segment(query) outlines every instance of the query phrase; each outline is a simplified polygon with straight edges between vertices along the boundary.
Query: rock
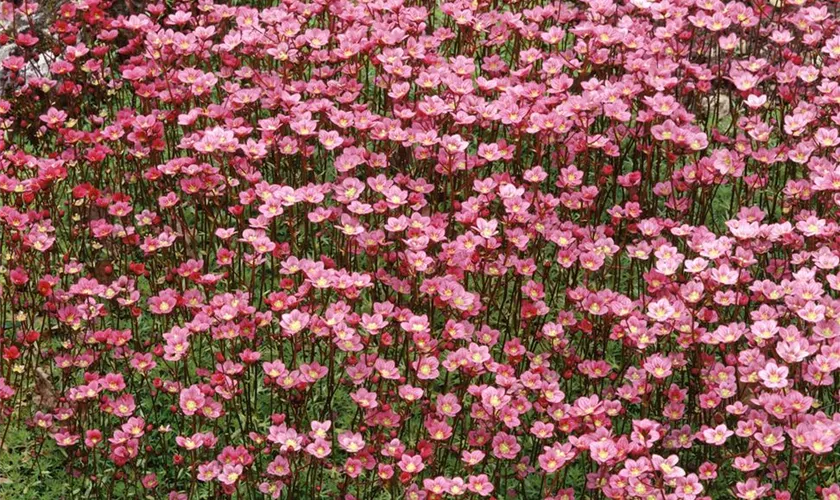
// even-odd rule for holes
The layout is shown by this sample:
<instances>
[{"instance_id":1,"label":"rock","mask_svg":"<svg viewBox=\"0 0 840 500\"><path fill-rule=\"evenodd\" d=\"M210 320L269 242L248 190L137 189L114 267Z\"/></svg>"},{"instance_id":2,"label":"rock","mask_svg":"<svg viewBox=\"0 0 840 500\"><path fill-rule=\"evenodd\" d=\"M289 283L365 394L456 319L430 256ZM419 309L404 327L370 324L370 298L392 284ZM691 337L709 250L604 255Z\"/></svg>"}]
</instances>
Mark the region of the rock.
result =
<instances>
[{"instance_id":1,"label":"rock","mask_svg":"<svg viewBox=\"0 0 840 500\"><path fill-rule=\"evenodd\" d=\"M51 16L44 12L39 12L32 16L34 26L30 27L29 22L24 16L18 16L15 23L16 33L31 29L43 40L51 39L52 35L47 31L48 21ZM19 73L27 80L33 77L48 77L52 55L48 56L46 52L42 51L37 58L30 60ZM0 98L13 91L14 82L8 71L0 66ZM0 64L10 57L20 53L20 48L12 41L11 43L0 46ZM6 32L12 30L13 26L9 20L0 20L0 32ZM15 33L9 33L13 38Z\"/></svg>"}]
</instances>

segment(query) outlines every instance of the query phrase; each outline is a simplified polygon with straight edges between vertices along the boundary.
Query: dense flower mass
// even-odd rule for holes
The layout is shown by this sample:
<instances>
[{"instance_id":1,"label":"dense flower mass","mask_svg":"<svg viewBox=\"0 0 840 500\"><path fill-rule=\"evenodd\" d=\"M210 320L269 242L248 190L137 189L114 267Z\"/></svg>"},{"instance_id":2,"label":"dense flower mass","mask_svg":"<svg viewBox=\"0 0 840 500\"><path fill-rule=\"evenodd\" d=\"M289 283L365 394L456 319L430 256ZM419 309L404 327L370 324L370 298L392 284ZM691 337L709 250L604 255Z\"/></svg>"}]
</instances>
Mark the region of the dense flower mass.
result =
<instances>
[{"instance_id":1,"label":"dense flower mass","mask_svg":"<svg viewBox=\"0 0 840 500\"><path fill-rule=\"evenodd\" d=\"M491 499L840 499L840 26L836 3L819 0L214 0L143 2L72 0L46 3L1 1L0 71L0 455L9 436L24 432L34 443L22 451L40 475L63 478L76 498Z\"/></svg>"}]
</instances>

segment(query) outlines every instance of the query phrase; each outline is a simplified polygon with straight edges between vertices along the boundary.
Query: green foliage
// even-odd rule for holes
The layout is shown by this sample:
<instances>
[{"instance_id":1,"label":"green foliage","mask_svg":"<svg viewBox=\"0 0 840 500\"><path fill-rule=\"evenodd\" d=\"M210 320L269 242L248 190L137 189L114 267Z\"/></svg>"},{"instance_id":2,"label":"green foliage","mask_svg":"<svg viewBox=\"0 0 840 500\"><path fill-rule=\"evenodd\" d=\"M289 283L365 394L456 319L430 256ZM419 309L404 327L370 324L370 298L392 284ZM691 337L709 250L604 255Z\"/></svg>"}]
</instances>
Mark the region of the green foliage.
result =
<instances>
[{"instance_id":1,"label":"green foliage","mask_svg":"<svg viewBox=\"0 0 840 500\"><path fill-rule=\"evenodd\" d=\"M0 498L5 499L25 500L60 499L71 498L79 494L71 494L68 478L62 466L64 456L52 440L48 440L42 445L36 442L33 435L27 431L19 428L11 428L7 434L5 443L0 451Z\"/></svg>"}]
</instances>

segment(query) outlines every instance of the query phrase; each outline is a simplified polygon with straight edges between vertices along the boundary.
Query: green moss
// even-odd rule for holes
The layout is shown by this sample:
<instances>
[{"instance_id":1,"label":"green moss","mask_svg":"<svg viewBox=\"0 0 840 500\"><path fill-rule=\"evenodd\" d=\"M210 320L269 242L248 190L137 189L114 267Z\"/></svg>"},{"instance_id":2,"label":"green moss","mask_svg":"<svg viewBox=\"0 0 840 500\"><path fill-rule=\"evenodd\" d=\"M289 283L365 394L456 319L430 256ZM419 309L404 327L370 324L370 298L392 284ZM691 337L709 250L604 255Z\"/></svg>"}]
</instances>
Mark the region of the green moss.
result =
<instances>
[{"instance_id":1,"label":"green moss","mask_svg":"<svg viewBox=\"0 0 840 500\"><path fill-rule=\"evenodd\" d=\"M42 446L37 443L33 434L23 429L12 428L6 436L6 440L0 453L0 498L21 500L32 499L62 499L71 497L69 478L62 467L64 455L49 438Z\"/></svg>"}]
</instances>

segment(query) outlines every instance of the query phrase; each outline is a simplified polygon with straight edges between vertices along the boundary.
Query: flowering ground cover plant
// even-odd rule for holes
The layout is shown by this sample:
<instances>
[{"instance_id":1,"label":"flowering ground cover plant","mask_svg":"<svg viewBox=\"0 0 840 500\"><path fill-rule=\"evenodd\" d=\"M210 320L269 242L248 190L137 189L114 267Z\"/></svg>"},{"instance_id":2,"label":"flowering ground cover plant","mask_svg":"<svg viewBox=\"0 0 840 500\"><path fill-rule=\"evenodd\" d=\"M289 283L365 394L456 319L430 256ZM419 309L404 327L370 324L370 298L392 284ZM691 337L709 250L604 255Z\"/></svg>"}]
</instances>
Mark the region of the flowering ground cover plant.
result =
<instances>
[{"instance_id":1,"label":"flowering ground cover plant","mask_svg":"<svg viewBox=\"0 0 840 500\"><path fill-rule=\"evenodd\" d=\"M840 31L836 3L810 0L519 0L313 0L117 2L77 0L41 5L25 0L3 3L0 186L0 497L46 498L505 499L840 499L840 224Z\"/></svg>"}]
</instances>

